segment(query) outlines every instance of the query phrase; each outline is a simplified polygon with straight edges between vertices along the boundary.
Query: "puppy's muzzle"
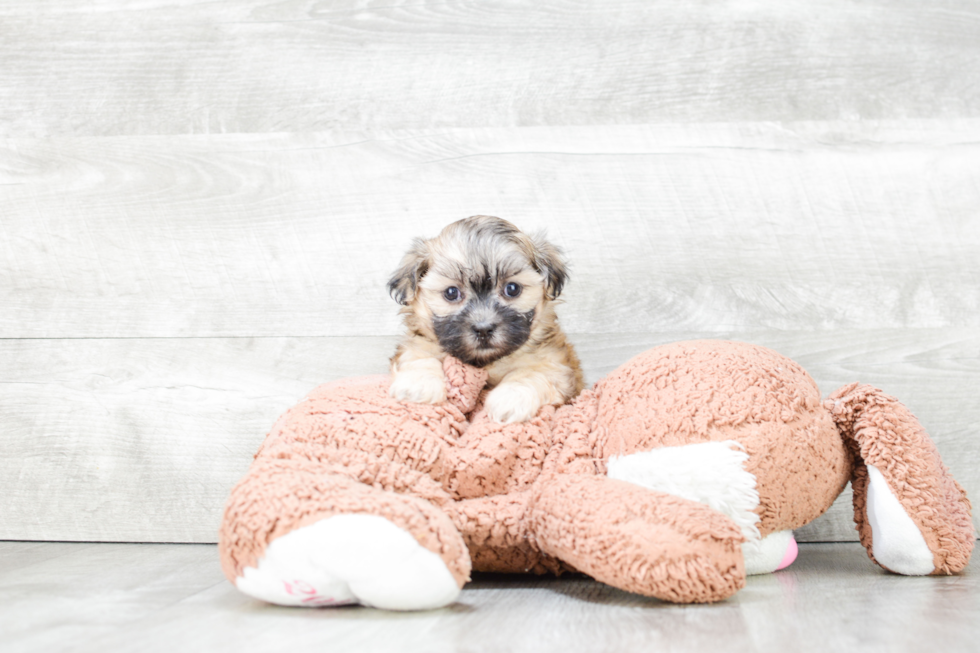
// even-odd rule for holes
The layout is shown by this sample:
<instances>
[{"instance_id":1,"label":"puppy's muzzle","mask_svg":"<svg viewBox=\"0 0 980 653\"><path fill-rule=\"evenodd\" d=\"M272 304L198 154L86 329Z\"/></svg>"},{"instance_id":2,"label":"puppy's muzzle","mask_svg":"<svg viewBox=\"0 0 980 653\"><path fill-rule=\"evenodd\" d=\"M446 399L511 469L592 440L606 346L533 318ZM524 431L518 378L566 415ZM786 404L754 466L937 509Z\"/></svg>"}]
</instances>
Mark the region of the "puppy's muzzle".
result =
<instances>
[{"instance_id":1,"label":"puppy's muzzle","mask_svg":"<svg viewBox=\"0 0 980 653\"><path fill-rule=\"evenodd\" d=\"M469 306L452 315L434 318L433 325L438 341L445 351L464 362L474 365L486 365L516 350L528 339L535 312L520 313L511 308L492 304L488 302L481 302Z\"/></svg>"},{"instance_id":2,"label":"puppy's muzzle","mask_svg":"<svg viewBox=\"0 0 980 653\"><path fill-rule=\"evenodd\" d=\"M499 322L484 321L471 326L475 336L478 347L483 348L493 348L492 341L494 333L499 325Z\"/></svg>"}]
</instances>

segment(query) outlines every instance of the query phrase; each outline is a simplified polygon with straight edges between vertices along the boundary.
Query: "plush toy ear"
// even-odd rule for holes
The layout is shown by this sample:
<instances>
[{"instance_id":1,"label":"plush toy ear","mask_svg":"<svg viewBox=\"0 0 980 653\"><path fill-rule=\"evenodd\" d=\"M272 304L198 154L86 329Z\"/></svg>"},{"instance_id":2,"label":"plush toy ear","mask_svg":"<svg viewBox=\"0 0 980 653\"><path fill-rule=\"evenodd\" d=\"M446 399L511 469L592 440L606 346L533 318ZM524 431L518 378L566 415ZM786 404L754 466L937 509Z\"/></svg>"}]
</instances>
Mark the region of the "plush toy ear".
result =
<instances>
[{"instance_id":1,"label":"plush toy ear","mask_svg":"<svg viewBox=\"0 0 980 653\"><path fill-rule=\"evenodd\" d=\"M906 575L951 574L961 571L968 563L976 538L970 514L970 503L963 488L957 483L943 463L935 445L916 418L898 400L871 386L854 383L835 391L825 403L846 443L855 454L855 463L851 479L855 517L861 541L872 560L890 571Z\"/></svg>"},{"instance_id":2,"label":"plush toy ear","mask_svg":"<svg viewBox=\"0 0 980 653\"><path fill-rule=\"evenodd\" d=\"M407 305L415 298L419 282L429 268L428 251L424 240L419 238L414 241L412 246L404 256L398 268L393 274L387 285L390 294L400 305Z\"/></svg>"},{"instance_id":3,"label":"plush toy ear","mask_svg":"<svg viewBox=\"0 0 980 653\"><path fill-rule=\"evenodd\" d=\"M546 240L543 234L537 234L531 240L531 261L536 270L545 276L545 285L548 298L553 300L559 296L568 278L568 270L560 249Z\"/></svg>"}]
</instances>

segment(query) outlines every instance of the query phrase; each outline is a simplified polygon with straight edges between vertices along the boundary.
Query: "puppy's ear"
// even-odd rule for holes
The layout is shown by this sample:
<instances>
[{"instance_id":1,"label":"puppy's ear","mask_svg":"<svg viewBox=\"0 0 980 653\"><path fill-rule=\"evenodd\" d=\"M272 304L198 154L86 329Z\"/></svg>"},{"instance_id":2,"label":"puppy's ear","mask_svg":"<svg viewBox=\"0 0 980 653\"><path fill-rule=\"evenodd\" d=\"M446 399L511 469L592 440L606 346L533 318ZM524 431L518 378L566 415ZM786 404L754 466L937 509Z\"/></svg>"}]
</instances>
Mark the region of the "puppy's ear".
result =
<instances>
[{"instance_id":1,"label":"puppy's ear","mask_svg":"<svg viewBox=\"0 0 980 653\"><path fill-rule=\"evenodd\" d=\"M398 268L393 274L387 285L390 296L402 305L407 305L415 298L419 282L429 268L428 252L425 241L421 239L416 239L412 246L403 258Z\"/></svg>"},{"instance_id":2,"label":"puppy's ear","mask_svg":"<svg viewBox=\"0 0 980 653\"><path fill-rule=\"evenodd\" d=\"M533 252L532 263L539 273L543 274L546 280L545 285L548 298L552 300L559 296L568 278L568 270L560 249L546 240L542 234L537 234L532 238L533 246Z\"/></svg>"}]
</instances>

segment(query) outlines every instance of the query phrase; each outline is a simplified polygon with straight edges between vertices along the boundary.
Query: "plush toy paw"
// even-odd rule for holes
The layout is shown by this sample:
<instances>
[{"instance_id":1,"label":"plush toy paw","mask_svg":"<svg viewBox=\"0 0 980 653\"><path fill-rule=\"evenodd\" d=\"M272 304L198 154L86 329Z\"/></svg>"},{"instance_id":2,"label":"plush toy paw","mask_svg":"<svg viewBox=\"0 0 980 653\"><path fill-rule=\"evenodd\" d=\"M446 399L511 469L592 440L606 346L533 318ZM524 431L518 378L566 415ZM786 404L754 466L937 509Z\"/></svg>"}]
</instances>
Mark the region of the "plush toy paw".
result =
<instances>
[{"instance_id":1,"label":"plush toy paw","mask_svg":"<svg viewBox=\"0 0 980 653\"><path fill-rule=\"evenodd\" d=\"M441 607L453 603L461 590L441 558L421 545L407 532L380 516L356 514L334 516L296 530L272 541L256 567L247 567L236 583L238 589L250 596L278 605L311 607L356 604L392 610L421 610Z\"/></svg>"},{"instance_id":2,"label":"plush toy paw","mask_svg":"<svg viewBox=\"0 0 980 653\"><path fill-rule=\"evenodd\" d=\"M770 573L789 566L797 556L798 548L791 530L780 531L760 539L755 511L759 503L755 477L742 468L748 456L734 441L721 441L660 448L610 459L607 464L607 476L708 505L729 517L738 525L746 540L742 545L747 576Z\"/></svg>"},{"instance_id":3,"label":"plush toy paw","mask_svg":"<svg viewBox=\"0 0 980 653\"><path fill-rule=\"evenodd\" d=\"M424 368L400 370L394 374L389 390L389 395L396 399L417 403L436 404L444 402L447 398L446 381L441 368L433 369L429 367Z\"/></svg>"},{"instance_id":4,"label":"plush toy paw","mask_svg":"<svg viewBox=\"0 0 980 653\"><path fill-rule=\"evenodd\" d=\"M504 382L499 385L488 394L485 404L487 415L494 421L507 424L527 421L537 414L542 405L535 389L524 384L515 382Z\"/></svg>"},{"instance_id":5,"label":"plush toy paw","mask_svg":"<svg viewBox=\"0 0 980 653\"><path fill-rule=\"evenodd\" d=\"M745 564L746 575L758 575L771 573L788 567L796 560L798 553L798 546L791 530L785 530L772 533L764 538L746 541L741 545Z\"/></svg>"}]
</instances>

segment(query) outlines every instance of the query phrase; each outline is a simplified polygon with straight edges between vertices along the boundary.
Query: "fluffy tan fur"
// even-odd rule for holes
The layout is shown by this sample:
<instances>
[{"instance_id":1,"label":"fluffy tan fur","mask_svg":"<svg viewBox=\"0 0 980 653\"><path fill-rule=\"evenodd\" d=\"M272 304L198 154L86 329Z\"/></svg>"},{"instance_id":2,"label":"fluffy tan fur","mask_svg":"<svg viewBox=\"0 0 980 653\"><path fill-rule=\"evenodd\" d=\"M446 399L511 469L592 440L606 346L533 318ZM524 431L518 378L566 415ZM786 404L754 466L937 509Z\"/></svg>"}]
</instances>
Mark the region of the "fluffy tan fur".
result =
<instances>
[{"instance_id":1,"label":"fluffy tan fur","mask_svg":"<svg viewBox=\"0 0 980 653\"><path fill-rule=\"evenodd\" d=\"M558 324L554 308L568 274L559 250L542 238L528 236L507 221L489 216L475 216L450 224L436 238L416 240L388 284L392 295L400 304L406 333L390 362L393 379L390 392L395 398L422 403L440 403L446 399L443 361L449 353L487 369L491 391L485 402L492 419L505 423L527 421L544 405L566 403L584 388L579 359ZM481 341L474 332L483 325L491 325L491 336ZM445 344L454 342L456 349L447 352ZM516 297L507 293L518 287Z\"/></svg>"}]
</instances>

